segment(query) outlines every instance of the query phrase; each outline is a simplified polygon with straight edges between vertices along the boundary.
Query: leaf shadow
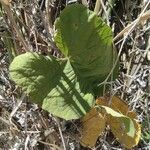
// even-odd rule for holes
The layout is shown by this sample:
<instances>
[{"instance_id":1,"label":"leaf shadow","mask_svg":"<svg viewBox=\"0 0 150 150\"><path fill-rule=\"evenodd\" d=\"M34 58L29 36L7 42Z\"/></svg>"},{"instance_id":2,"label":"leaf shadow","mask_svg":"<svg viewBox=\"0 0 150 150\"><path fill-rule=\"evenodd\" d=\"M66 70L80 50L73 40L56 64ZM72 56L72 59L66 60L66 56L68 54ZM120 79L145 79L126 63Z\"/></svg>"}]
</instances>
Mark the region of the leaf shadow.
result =
<instances>
[{"instance_id":1,"label":"leaf shadow","mask_svg":"<svg viewBox=\"0 0 150 150\"><path fill-rule=\"evenodd\" d=\"M86 114L86 112L90 110L92 106L85 100L88 100L82 97L86 94L91 94L92 92L86 85L84 88L83 84L87 83L86 82L87 81L80 82L82 81L75 75L75 77L71 78L68 77L70 73L70 69L67 73L62 72L60 81L58 82L56 87L53 91L49 93L47 97L44 101L45 104L47 104L42 107L47 110L52 107L51 106L53 103L53 106L57 105L56 109L53 109L54 114L55 114L60 117L62 117L63 115L68 116L63 118L70 119L76 119ZM70 116L67 114L65 113L71 113ZM92 100L91 98L92 104L94 98L92 97L93 98ZM74 76L74 71L73 74ZM73 71L72 69L71 71ZM84 82L86 83L82 83ZM72 72L71 73L72 75Z\"/></svg>"}]
</instances>

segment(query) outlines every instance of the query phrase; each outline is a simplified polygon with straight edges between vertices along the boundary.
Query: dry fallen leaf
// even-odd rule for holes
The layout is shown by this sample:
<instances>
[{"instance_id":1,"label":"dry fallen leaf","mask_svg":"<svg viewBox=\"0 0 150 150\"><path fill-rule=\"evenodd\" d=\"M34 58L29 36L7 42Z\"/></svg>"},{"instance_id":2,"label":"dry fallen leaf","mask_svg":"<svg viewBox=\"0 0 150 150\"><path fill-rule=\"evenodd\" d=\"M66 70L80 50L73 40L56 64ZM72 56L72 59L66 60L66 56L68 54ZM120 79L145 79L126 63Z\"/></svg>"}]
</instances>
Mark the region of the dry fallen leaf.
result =
<instances>
[{"instance_id":1,"label":"dry fallen leaf","mask_svg":"<svg viewBox=\"0 0 150 150\"><path fill-rule=\"evenodd\" d=\"M101 115L103 114L97 113L99 112L95 109L97 108L92 108L90 112L85 115L81 121L82 121L83 126L82 133L82 137L80 142L83 146L88 147L93 147L96 143L97 139L102 132L104 131L106 123L105 118Z\"/></svg>"},{"instance_id":2,"label":"dry fallen leaf","mask_svg":"<svg viewBox=\"0 0 150 150\"><path fill-rule=\"evenodd\" d=\"M125 148L129 148L129 149L137 145L140 139L141 133L141 127L139 123L138 123L134 120L132 120L134 124L135 132L134 136L132 137L128 135L126 130L125 126L120 119L109 116L109 119L108 117L107 121L110 126L112 132L117 139Z\"/></svg>"},{"instance_id":3,"label":"dry fallen leaf","mask_svg":"<svg viewBox=\"0 0 150 150\"><path fill-rule=\"evenodd\" d=\"M132 118L136 118L137 116L135 112L131 111L130 110L128 106L124 101L119 98L115 96L114 96L110 99L106 99L108 98L101 97L96 100L96 104L101 105L107 106L120 113L127 116Z\"/></svg>"},{"instance_id":4,"label":"dry fallen leaf","mask_svg":"<svg viewBox=\"0 0 150 150\"><path fill-rule=\"evenodd\" d=\"M122 119L124 118L120 117L117 117L107 114L107 123L109 124L112 131L114 135L118 140L121 143L127 148L131 148L137 145L140 139L141 133L141 127L139 123L135 120L136 116L137 116L135 112L130 111L127 104L121 100L121 99L114 96L109 103L108 99L102 98L97 99L96 104L104 106L107 106L116 111L122 114L128 116L126 117L130 117L131 120L132 121L127 124L132 126L128 127L132 133L132 129L134 129L133 136L129 136L128 132L124 123Z\"/></svg>"}]
</instances>

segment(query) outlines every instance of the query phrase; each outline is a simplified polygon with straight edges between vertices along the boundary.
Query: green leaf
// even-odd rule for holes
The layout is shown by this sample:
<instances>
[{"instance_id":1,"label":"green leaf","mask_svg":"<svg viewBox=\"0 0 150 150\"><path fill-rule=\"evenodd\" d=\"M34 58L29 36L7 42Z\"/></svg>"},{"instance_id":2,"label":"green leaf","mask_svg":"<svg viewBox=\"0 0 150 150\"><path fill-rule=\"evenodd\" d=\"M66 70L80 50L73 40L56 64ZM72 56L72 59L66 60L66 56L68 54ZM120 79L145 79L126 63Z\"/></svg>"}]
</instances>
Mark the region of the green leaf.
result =
<instances>
[{"instance_id":1,"label":"green leaf","mask_svg":"<svg viewBox=\"0 0 150 150\"><path fill-rule=\"evenodd\" d=\"M78 74L82 77L87 78L87 80L91 80L95 82L101 82L106 78L113 66L113 64L116 59L116 53L112 45L112 38L113 40L111 28L106 25L100 18L96 16L96 14L88 9L84 6L79 4L75 4L69 6L64 9L57 20L55 25L57 30L55 37L55 40L56 44L63 54L70 59L71 63L75 69Z\"/></svg>"},{"instance_id":2,"label":"green leaf","mask_svg":"<svg viewBox=\"0 0 150 150\"><path fill-rule=\"evenodd\" d=\"M120 124L121 122L124 127L125 125L126 134L131 137L134 137L135 133L135 129L134 124L131 118L124 115L114 110L109 107L101 105L100 107L102 107L107 114L110 115L111 115L111 117L110 121L111 123L113 119L117 120Z\"/></svg>"},{"instance_id":3,"label":"green leaf","mask_svg":"<svg viewBox=\"0 0 150 150\"><path fill-rule=\"evenodd\" d=\"M81 117L86 114L86 112L90 110L94 103L94 98L92 92L89 88L90 86L89 87L86 83L86 81L81 81L77 78L71 65L69 61L65 64L65 65L61 78L59 81L58 85L50 92L44 100L42 108L46 110L51 110L55 115L61 117L62 119L65 115L65 119L67 120L72 119L76 119Z\"/></svg>"},{"instance_id":4,"label":"green leaf","mask_svg":"<svg viewBox=\"0 0 150 150\"><path fill-rule=\"evenodd\" d=\"M24 91L30 96L32 101L42 106L42 108L55 115L59 117L63 118L67 120L72 119L76 119L86 114L90 109L93 105L94 99L92 92L89 88L90 86L83 80L79 80L76 75L69 61L63 62L58 61L52 56L45 57L36 53L26 53L16 57L13 61L10 66L10 73L11 77L17 85L21 86Z\"/></svg>"},{"instance_id":5,"label":"green leaf","mask_svg":"<svg viewBox=\"0 0 150 150\"><path fill-rule=\"evenodd\" d=\"M61 68L59 64L52 56L50 57L45 57L36 53L28 53L30 52L23 54L16 57L15 58L11 64L10 67L10 72L11 78L15 81L17 85L21 86L24 91L32 97L33 102L37 103L41 105L43 100L47 95L47 93L51 90L56 86L61 75ZM59 72L58 74L56 73Z\"/></svg>"}]
</instances>

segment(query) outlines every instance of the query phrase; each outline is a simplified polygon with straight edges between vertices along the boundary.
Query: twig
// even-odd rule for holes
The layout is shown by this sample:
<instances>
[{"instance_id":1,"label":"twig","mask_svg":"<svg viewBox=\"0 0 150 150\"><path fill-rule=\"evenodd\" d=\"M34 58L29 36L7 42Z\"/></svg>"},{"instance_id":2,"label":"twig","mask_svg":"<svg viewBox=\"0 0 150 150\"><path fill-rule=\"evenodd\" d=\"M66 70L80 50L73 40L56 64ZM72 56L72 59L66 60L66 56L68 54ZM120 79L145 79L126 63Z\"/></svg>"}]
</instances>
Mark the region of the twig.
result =
<instances>
[{"instance_id":1,"label":"twig","mask_svg":"<svg viewBox=\"0 0 150 150\"><path fill-rule=\"evenodd\" d=\"M150 38L149 36L148 43L147 47L143 55L142 60L145 58L146 58L147 55L149 50L150 50ZM142 65L142 63L138 63L138 66L136 67L136 71L135 69L132 73L131 71L131 76L135 76L138 72ZM130 86L133 81L132 77L131 79L127 85L129 88Z\"/></svg>"},{"instance_id":2,"label":"twig","mask_svg":"<svg viewBox=\"0 0 150 150\"><path fill-rule=\"evenodd\" d=\"M133 30L138 23L139 23L141 16L143 16L144 13L148 6L149 6L150 2L150 1L149 1L139 16L139 17L138 20L137 18L135 22L134 20L134 23L131 27L131 29L130 27L127 33L124 38L119 51L118 54L118 55L113 66L113 67L110 72L106 78L103 82L99 84L99 86L103 84L106 84L107 81L113 72L118 62L120 54L121 54L124 44L126 40L126 39Z\"/></svg>"},{"instance_id":3,"label":"twig","mask_svg":"<svg viewBox=\"0 0 150 150\"><path fill-rule=\"evenodd\" d=\"M13 124L15 126L13 122L12 123L12 118L21 105L25 97L25 95L24 93L20 99L20 101L17 105L16 107L15 105L15 107L11 113L10 116L9 120L11 124Z\"/></svg>"},{"instance_id":4,"label":"twig","mask_svg":"<svg viewBox=\"0 0 150 150\"><path fill-rule=\"evenodd\" d=\"M59 150L63 150L57 146L58 145L48 143L43 141L37 141L39 142L46 145L53 147Z\"/></svg>"},{"instance_id":5,"label":"twig","mask_svg":"<svg viewBox=\"0 0 150 150\"><path fill-rule=\"evenodd\" d=\"M28 144L30 137L29 133L25 141L25 148L24 146L25 150L28 150L27 146L28 148Z\"/></svg>"},{"instance_id":6,"label":"twig","mask_svg":"<svg viewBox=\"0 0 150 150\"><path fill-rule=\"evenodd\" d=\"M64 150L67 150L66 147L65 141L63 136L60 124L58 119L56 117L55 119L56 123L57 123L60 135L62 142Z\"/></svg>"},{"instance_id":7,"label":"twig","mask_svg":"<svg viewBox=\"0 0 150 150\"><path fill-rule=\"evenodd\" d=\"M52 29L49 28L50 24L49 23L49 19L48 21L49 16L47 19L47 15L49 14L46 14L46 18L44 17L45 15L41 10L42 9L38 9L40 13L44 27L48 36L48 40L49 40L48 46L49 46L54 49L56 49L56 47L53 41L53 38L52 31L53 33ZM46 6L46 9L49 9L47 7L49 6ZM46 13L49 13L47 11L49 10L46 10ZM37 2L36 5L38 5Z\"/></svg>"},{"instance_id":8,"label":"twig","mask_svg":"<svg viewBox=\"0 0 150 150\"><path fill-rule=\"evenodd\" d=\"M103 2L103 0L100 0L101 5L104 11L106 17L107 25L109 25L110 24L109 19L109 17L105 6Z\"/></svg>"},{"instance_id":9,"label":"twig","mask_svg":"<svg viewBox=\"0 0 150 150\"><path fill-rule=\"evenodd\" d=\"M115 36L113 40L115 41L127 32L134 26L136 26L142 22L150 18L150 10L148 10L148 11L144 13L144 14L139 16L137 19L127 26L119 33L118 33L116 37Z\"/></svg>"}]
</instances>

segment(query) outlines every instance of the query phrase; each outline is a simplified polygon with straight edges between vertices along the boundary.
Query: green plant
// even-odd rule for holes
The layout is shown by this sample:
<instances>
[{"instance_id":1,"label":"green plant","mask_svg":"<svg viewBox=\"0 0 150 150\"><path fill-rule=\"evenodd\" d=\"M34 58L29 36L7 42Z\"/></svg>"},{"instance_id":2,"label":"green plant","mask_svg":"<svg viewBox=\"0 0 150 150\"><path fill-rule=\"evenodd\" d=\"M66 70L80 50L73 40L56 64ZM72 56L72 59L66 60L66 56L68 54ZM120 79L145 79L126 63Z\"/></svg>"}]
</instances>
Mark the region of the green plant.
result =
<instances>
[{"instance_id":1,"label":"green plant","mask_svg":"<svg viewBox=\"0 0 150 150\"><path fill-rule=\"evenodd\" d=\"M30 52L16 56L10 66L10 75L17 85L21 86L23 90L27 93L32 101L42 106L43 109L59 117L66 119L66 120L79 118L83 116L94 106L95 102L95 97L102 94L102 87L97 85L104 81L111 71L114 65L114 59L115 61L117 56L112 44L112 33L111 28L106 25L96 14L82 5L76 4L67 7L63 10L56 22L55 26L57 30L56 34L54 38L57 46L64 55L66 59L59 59L52 56L46 56L46 57L36 53ZM118 66L116 66L113 73L113 77L115 78L117 74Z\"/></svg>"}]
</instances>

